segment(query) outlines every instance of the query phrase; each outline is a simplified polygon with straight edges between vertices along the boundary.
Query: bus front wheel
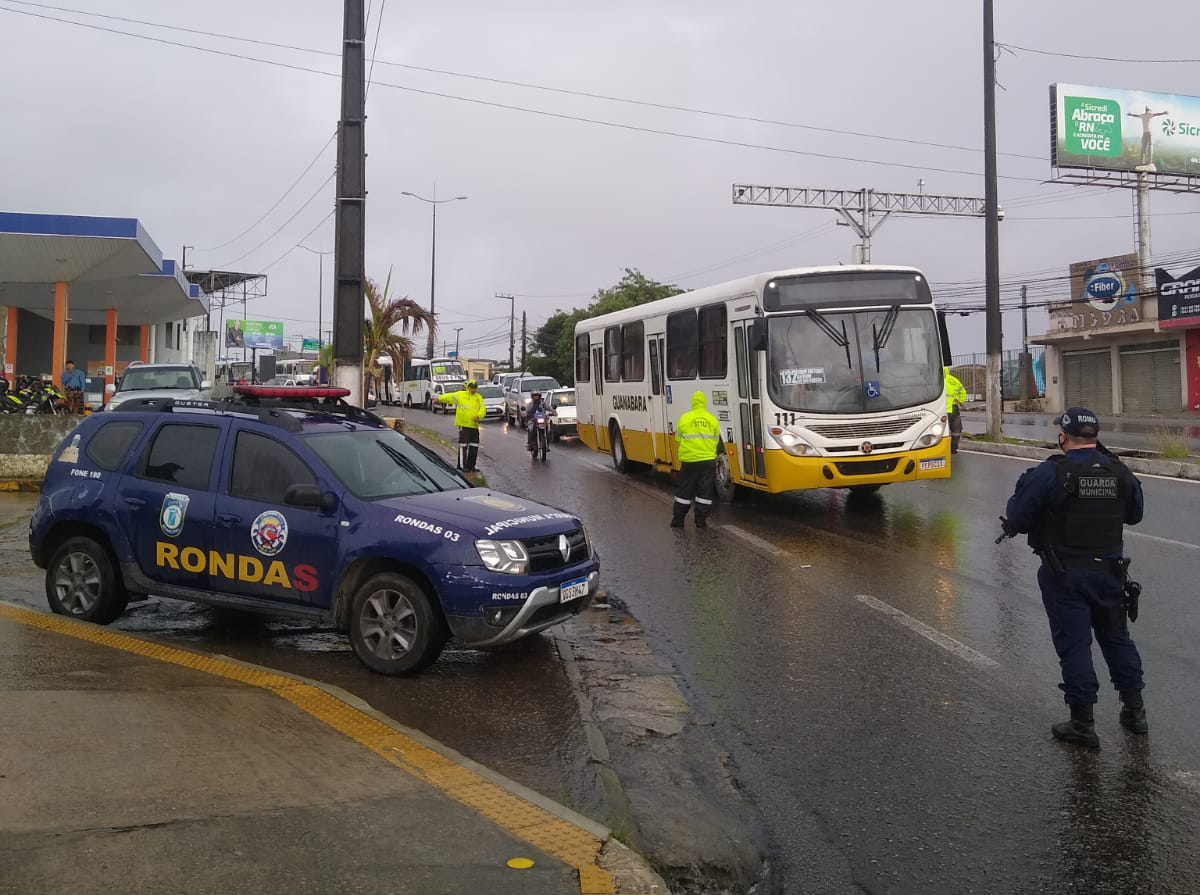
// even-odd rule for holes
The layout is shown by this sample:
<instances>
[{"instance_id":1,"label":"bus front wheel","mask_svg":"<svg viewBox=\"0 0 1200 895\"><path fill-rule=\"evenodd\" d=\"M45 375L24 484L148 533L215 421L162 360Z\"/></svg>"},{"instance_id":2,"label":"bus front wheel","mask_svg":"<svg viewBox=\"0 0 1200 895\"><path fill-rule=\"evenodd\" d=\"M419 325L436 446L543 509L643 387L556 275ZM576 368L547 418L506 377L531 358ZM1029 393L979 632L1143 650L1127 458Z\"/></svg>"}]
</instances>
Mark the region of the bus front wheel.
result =
<instances>
[{"instance_id":1,"label":"bus front wheel","mask_svg":"<svg viewBox=\"0 0 1200 895\"><path fill-rule=\"evenodd\" d=\"M748 492L746 488L734 482L727 454L723 446L719 449L716 459L715 486L718 500L727 503L739 502L745 498Z\"/></svg>"}]
</instances>

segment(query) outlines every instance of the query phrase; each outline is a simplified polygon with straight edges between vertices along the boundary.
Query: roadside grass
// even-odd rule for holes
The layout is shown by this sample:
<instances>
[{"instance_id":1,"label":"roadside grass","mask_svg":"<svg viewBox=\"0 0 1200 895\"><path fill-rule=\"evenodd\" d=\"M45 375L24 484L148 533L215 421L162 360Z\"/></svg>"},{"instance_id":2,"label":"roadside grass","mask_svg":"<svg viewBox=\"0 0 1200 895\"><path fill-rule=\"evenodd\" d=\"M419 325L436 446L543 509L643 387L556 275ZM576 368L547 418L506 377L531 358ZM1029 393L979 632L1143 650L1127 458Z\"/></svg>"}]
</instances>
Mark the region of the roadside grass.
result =
<instances>
[{"instance_id":1,"label":"roadside grass","mask_svg":"<svg viewBox=\"0 0 1200 895\"><path fill-rule=\"evenodd\" d=\"M1151 436L1157 453L1167 459L1187 459L1190 455L1189 445L1184 438L1183 433L1165 426L1158 426Z\"/></svg>"},{"instance_id":2,"label":"roadside grass","mask_svg":"<svg viewBox=\"0 0 1200 895\"><path fill-rule=\"evenodd\" d=\"M443 449L444 458L452 462L458 449L456 443L451 441L442 434L428 428L411 423L405 420L405 433L413 435L421 440L431 442ZM486 477L481 473L464 473L467 480L477 487L488 487Z\"/></svg>"}]
</instances>

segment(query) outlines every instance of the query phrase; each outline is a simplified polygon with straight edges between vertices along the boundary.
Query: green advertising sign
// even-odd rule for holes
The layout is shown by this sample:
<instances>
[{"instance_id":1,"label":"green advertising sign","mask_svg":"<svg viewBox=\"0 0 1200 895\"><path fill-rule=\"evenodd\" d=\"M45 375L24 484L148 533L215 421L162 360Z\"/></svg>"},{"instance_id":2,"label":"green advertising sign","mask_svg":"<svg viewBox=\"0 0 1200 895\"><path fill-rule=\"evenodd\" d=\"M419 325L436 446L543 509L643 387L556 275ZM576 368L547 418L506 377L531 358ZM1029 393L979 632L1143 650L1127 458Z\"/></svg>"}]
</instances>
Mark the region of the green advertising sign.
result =
<instances>
[{"instance_id":1,"label":"green advertising sign","mask_svg":"<svg viewBox=\"0 0 1200 895\"><path fill-rule=\"evenodd\" d=\"M283 322L276 321L231 320L226 322L225 339L225 348L251 348L283 350Z\"/></svg>"},{"instance_id":2,"label":"green advertising sign","mask_svg":"<svg viewBox=\"0 0 1200 895\"><path fill-rule=\"evenodd\" d=\"M1096 169L1192 177L1200 176L1200 98L1195 97L1066 84L1051 85L1051 112L1054 132L1051 160L1054 167Z\"/></svg>"},{"instance_id":3,"label":"green advertising sign","mask_svg":"<svg viewBox=\"0 0 1200 895\"><path fill-rule=\"evenodd\" d=\"M321 342L317 339L304 338L302 341L302 352L319 352L321 348Z\"/></svg>"}]
</instances>

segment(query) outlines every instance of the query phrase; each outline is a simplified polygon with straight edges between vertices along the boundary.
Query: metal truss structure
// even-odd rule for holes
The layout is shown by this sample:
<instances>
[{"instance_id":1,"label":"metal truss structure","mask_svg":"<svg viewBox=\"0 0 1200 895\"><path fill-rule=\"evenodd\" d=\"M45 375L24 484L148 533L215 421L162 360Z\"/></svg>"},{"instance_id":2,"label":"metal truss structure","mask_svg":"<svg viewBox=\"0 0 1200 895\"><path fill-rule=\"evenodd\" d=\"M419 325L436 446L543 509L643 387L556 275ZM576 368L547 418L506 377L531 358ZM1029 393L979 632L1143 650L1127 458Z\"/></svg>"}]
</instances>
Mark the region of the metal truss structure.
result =
<instances>
[{"instance_id":1,"label":"metal truss structure","mask_svg":"<svg viewBox=\"0 0 1200 895\"><path fill-rule=\"evenodd\" d=\"M1050 183L1070 185L1136 190L1144 184L1145 189L1180 194L1200 194L1200 177L1159 173L1150 171L1117 171L1102 169L1053 168Z\"/></svg>"},{"instance_id":2,"label":"metal truss structure","mask_svg":"<svg viewBox=\"0 0 1200 895\"><path fill-rule=\"evenodd\" d=\"M979 217L985 216L985 199L918 193L897 193L876 191L868 188L857 190L779 187L735 183L732 188L733 204L784 207L833 209L838 212L844 224L852 228L860 239L857 261L864 264L870 264L871 237L892 214Z\"/></svg>"}]
</instances>

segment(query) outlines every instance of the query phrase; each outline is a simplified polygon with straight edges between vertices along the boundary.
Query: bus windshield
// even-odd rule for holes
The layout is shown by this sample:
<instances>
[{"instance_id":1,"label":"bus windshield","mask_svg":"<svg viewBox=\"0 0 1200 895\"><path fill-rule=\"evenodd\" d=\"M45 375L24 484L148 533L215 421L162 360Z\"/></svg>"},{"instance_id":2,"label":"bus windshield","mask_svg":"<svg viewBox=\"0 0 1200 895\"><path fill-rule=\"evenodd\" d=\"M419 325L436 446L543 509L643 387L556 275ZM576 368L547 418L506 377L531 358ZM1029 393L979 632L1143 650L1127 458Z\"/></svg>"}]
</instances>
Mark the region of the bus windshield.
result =
<instances>
[{"instance_id":1,"label":"bus windshield","mask_svg":"<svg viewBox=\"0 0 1200 895\"><path fill-rule=\"evenodd\" d=\"M429 365L432 371L431 382L447 382L457 380L463 380L467 378L462 364L457 361L452 360L448 361L434 361Z\"/></svg>"},{"instance_id":2,"label":"bus windshield","mask_svg":"<svg viewBox=\"0 0 1200 895\"><path fill-rule=\"evenodd\" d=\"M774 401L783 408L800 412L837 413L880 412L910 407L935 400L944 388L937 321L932 309L896 307L844 312L810 309L802 314L768 317L768 391Z\"/></svg>"}]
</instances>

